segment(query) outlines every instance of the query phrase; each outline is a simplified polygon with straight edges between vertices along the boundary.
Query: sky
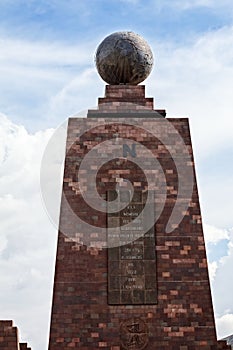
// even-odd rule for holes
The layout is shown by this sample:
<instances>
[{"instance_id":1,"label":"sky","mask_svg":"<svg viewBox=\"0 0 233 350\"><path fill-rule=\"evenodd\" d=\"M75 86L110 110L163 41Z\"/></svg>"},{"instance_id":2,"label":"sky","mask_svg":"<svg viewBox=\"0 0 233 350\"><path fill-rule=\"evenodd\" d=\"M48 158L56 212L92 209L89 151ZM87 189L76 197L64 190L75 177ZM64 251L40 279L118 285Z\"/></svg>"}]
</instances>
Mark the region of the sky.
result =
<instances>
[{"instance_id":1,"label":"sky","mask_svg":"<svg viewBox=\"0 0 233 350\"><path fill-rule=\"evenodd\" d=\"M56 248L57 229L48 214L41 194L40 177L41 163L47 144L57 127L65 122L69 116L97 105L97 98L103 96L105 84L98 75L94 63L95 51L101 41L110 33L123 30L133 31L143 36L151 46L155 62L151 76L145 81L147 97L154 96L155 108L167 109L167 117L189 117L207 251L217 333L219 339L233 333L233 218L232 214L233 182L233 114L233 9L232 0L146 0L0 0L0 296L0 319L13 319L20 330L20 340L29 342L33 350L46 350L48 342ZM59 208L60 185L62 166L59 162L57 169L56 201ZM64 138L61 138L60 148L64 146Z\"/></svg>"}]
</instances>

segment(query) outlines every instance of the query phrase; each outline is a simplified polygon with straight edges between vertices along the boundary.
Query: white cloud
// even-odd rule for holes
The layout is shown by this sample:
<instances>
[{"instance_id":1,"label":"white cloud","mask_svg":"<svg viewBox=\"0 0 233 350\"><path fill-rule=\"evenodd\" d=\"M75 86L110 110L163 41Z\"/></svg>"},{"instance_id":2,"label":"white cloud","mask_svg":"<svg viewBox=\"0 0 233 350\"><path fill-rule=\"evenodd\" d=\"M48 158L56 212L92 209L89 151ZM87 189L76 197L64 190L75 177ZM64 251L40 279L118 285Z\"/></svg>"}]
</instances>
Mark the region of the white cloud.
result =
<instances>
[{"instance_id":1,"label":"white cloud","mask_svg":"<svg viewBox=\"0 0 233 350\"><path fill-rule=\"evenodd\" d=\"M67 82L56 95L51 98L49 106L49 114L57 117L61 117L65 118L69 116L77 113L83 110L88 108L90 109L97 105L97 97L102 94L104 94L102 84L94 68L84 70L80 75ZM83 91L88 91L88 94L87 94Z\"/></svg>"},{"instance_id":2,"label":"white cloud","mask_svg":"<svg viewBox=\"0 0 233 350\"><path fill-rule=\"evenodd\" d=\"M24 123L29 129L33 126L34 130L50 126L56 126L57 122L64 120L64 114L59 113L60 119L56 114L60 109L49 109L52 102L60 92L64 90L65 86L69 86L74 79L74 76L80 76L80 70L89 69L94 66L93 53L97 45L94 39L87 42L72 45L61 42L36 42L0 37L0 44L1 48L0 57L0 92L1 96L0 107L0 111L10 116L17 123L24 121ZM33 117L34 123L30 122ZM78 103L76 105L79 110Z\"/></svg>"},{"instance_id":3,"label":"white cloud","mask_svg":"<svg viewBox=\"0 0 233 350\"><path fill-rule=\"evenodd\" d=\"M232 269L233 263L233 230L221 229L210 225L204 224L204 233L207 252L208 266L211 287L216 325L218 339L221 339L226 336L233 334L233 306L232 299L233 277ZM222 241L228 241L228 248L223 257L216 256L215 261L210 262L211 249L210 247L213 243L218 251L218 244Z\"/></svg>"},{"instance_id":4,"label":"white cloud","mask_svg":"<svg viewBox=\"0 0 233 350\"><path fill-rule=\"evenodd\" d=\"M216 275L217 268L218 266L216 261L215 261L211 263L208 263L208 267L209 273L210 282L214 281L214 279Z\"/></svg>"},{"instance_id":5,"label":"white cloud","mask_svg":"<svg viewBox=\"0 0 233 350\"><path fill-rule=\"evenodd\" d=\"M224 147L232 138L233 122L229 111L233 108L231 94L233 75L232 59L233 55L233 42L232 28L227 27L218 31L210 32L198 39L190 39L189 45L178 48L172 44L162 42L158 43L154 38L149 40L155 53L155 67L153 73L147 82L148 92L158 100L159 107L166 107L170 116L185 116L190 115L193 139L198 151L198 157L204 157L219 146ZM2 97L0 106L0 110L10 116L16 121L25 120L27 127L31 127L31 115L33 109L34 123L34 128L49 125L55 126L54 121L62 122L62 118L96 103L97 97L103 94L103 84L94 68L93 54L98 44L95 40L74 46L57 42L33 42L3 38L0 56L0 93ZM90 93L83 93L84 88Z\"/></svg>"},{"instance_id":6,"label":"white cloud","mask_svg":"<svg viewBox=\"0 0 233 350\"><path fill-rule=\"evenodd\" d=\"M223 229L217 228L213 226L206 224L204 224L203 227L204 231L205 241L208 245L208 243L213 243L215 244L222 240L227 239L229 239L229 232L227 229Z\"/></svg>"},{"instance_id":7,"label":"white cloud","mask_svg":"<svg viewBox=\"0 0 233 350\"><path fill-rule=\"evenodd\" d=\"M233 27L226 27L219 30L207 33L199 38L192 38L188 45L178 46L173 43L156 43L152 41L155 54L155 66L152 74L147 81L147 96L155 96L155 108L166 108L168 117L189 117L192 140L196 165L204 221L218 227L229 227L233 226L231 198L233 194L233 181L231 176L233 169L232 157L233 151L233 120L232 116L233 102L232 95L233 83ZM208 172L208 165L212 169Z\"/></svg>"},{"instance_id":8,"label":"white cloud","mask_svg":"<svg viewBox=\"0 0 233 350\"><path fill-rule=\"evenodd\" d=\"M216 321L217 326L217 330L218 340L233 333L233 305L232 300L233 278L233 272L232 268L233 264L233 230L223 230L208 226L205 226L205 236L208 237L208 242L212 242L217 244L220 240L228 239L228 249L225 255L219 259L213 262L208 264L211 283L211 287L213 299L214 310ZM209 229L209 231L206 235L206 233ZM208 254L208 248L207 251Z\"/></svg>"},{"instance_id":9,"label":"white cloud","mask_svg":"<svg viewBox=\"0 0 233 350\"><path fill-rule=\"evenodd\" d=\"M53 130L40 131L34 134L29 134L24 127L13 124L5 116L0 115L0 137L1 141L0 148L0 239L0 299L1 319L14 319L15 323L20 329L21 339L28 341L34 350L45 349L48 336L48 327L51 304L51 295L55 255L56 231L49 221L45 213L41 200L39 179L41 158L46 144Z\"/></svg>"},{"instance_id":10,"label":"white cloud","mask_svg":"<svg viewBox=\"0 0 233 350\"><path fill-rule=\"evenodd\" d=\"M222 317L216 319L216 323L218 331L218 333L221 335L217 338L220 339L221 339L227 336L232 335L233 331L233 313L229 314L227 314L222 316Z\"/></svg>"},{"instance_id":11,"label":"white cloud","mask_svg":"<svg viewBox=\"0 0 233 350\"><path fill-rule=\"evenodd\" d=\"M209 171L207 173L208 163L209 161L211 164L211 159L205 159L203 160L206 164L202 170L202 164L200 164L199 179L199 185L201 197L202 210L202 214L205 221L214 225L222 227L229 227L233 226L232 209L233 180L231 176L233 169L233 165L231 161L232 157L232 151L227 150L223 149L216 157L216 164L209 167ZM225 154L227 156L223 162L221 160L221 154ZM214 154L209 156L209 158L214 157ZM220 163L218 165L218 158Z\"/></svg>"},{"instance_id":12,"label":"white cloud","mask_svg":"<svg viewBox=\"0 0 233 350\"><path fill-rule=\"evenodd\" d=\"M203 35L200 39L195 40L187 46L176 48L173 43L172 45L160 43L155 51L156 57L156 64L152 75L148 80L147 84L149 93L155 96L160 108L167 106L168 116L189 116L191 125L192 134L199 159L207 156L220 148L232 146L233 128L233 120L231 113L233 102L231 95L233 76L233 66L232 62L233 54L233 27L227 27L220 30ZM155 83L157 87L155 92Z\"/></svg>"},{"instance_id":13,"label":"white cloud","mask_svg":"<svg viewBox=\"0 0 233 350\"><path fill-rule=\"evenodd\" d=\"M26 67L31 66L46 66L51 65L52 67L56 66L60 66L62 67L71 65L76 66L80 64L90 64L93 50L93 42L85 43L85 50L84 48L84 44L79 44L74 45L57 42L30 42L30 41L0 37L0 44L1 48L0 57L0 63L2 64L6 63L14 65L18 64Z\"/></svg>"}]
</instances>

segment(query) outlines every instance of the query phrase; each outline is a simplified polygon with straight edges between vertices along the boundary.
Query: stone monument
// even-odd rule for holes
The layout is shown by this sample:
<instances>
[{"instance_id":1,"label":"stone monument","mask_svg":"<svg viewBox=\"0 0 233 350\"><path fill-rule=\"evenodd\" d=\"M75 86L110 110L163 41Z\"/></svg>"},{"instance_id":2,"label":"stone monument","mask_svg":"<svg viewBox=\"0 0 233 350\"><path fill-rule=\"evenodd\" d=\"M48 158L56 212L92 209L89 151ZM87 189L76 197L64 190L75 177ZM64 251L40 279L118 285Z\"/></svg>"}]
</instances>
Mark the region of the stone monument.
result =
<instances>
[{"instance_id":1,"label":"stone monument","mask_svg":"<svg viewBox=\"0 0 233 350\"><path fill-rule=\"evenodd\" d=\"M87 117L69 119L60 216L49 346L49 350L67 350L72 348L118 350L152 350L230 349L224 341L217 343L209 281L205 249L188 118L166 118L166 111L153 108L153 98L145 98L145 85L139 85L150 73L153 62L152 52L145 40L132 32L119 32L109 36L100 44L96 54L96 65L101 76L107 83L105 97L98 100L98 109L88 111Z\"/></svg>"}]
</instances>

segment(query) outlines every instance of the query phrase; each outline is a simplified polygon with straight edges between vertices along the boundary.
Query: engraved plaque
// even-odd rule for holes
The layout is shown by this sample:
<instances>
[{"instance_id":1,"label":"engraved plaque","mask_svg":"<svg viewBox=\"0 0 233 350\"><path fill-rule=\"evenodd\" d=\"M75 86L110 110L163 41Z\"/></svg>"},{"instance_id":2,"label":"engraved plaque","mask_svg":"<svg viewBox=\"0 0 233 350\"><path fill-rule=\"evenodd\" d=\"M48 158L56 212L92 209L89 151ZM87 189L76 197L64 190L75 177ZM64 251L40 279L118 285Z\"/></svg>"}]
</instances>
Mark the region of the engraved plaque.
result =
<instances>
[{"instance_id":1,"label":"engraved plaque","mask_svg":"<svg viewBox=\"0 0 233 350\"><path fill-rule=\"evenodd\" d=\"M154 304L157 302L156 269L155 242L154 227L146 229L147 219L148 215L154 215L154 210L153 197L148 207L144 210L146 201L148 200L148 192L135 191L132 199L128 190L120 190L117 197L115 191L108 191L108 199L118 200L119 208L125 203L124 208L115 213L108 213L107 222L108 228L112 228L108 232L108 239L109 243L108 254L108 304Z\"/></svg>"}]
</instances>

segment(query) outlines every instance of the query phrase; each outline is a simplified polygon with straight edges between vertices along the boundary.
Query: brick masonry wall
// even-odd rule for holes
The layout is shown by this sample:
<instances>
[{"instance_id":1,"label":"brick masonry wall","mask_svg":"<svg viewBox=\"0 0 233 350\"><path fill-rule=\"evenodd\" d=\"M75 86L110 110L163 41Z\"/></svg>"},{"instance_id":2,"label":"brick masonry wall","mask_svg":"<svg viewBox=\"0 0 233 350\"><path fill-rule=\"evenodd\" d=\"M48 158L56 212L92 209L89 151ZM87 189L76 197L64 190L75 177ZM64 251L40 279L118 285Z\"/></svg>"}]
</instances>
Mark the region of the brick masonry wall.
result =
<instances>
[{"instance_id":1,"label":"brick masonry wall","mask_svg":"<svg viewBox=\"0 0 233 350\"><path fill-rule=\"evenodd\" d=\"M166 225L177 200L179 185L179 181L176 164L169 151L170 146L182 157L183 145L176 143L176 139L161 119L142 119L136 118L124 120L102 118L71 118L68 125L67 144L60 218L51 323L49 350L63 350L72 348L117 350L124 349L171 350L188 350L201 349L205 350L230 349L225 342L217 342L215 328L200 210L188 120L187 118L166 119L180 135L188 150L191 160L188 165L194 171L194 185L190 203L180 224L171 233L166 233ZM92 149L101 143L118 137L139 143L151 151L152 157L147 159L147 167L151 170L153 157L160 163L166 178L167 190L165 205L154 227L155 236L157 305L108 305L108 254L106 244L106 233L98 231L95 227L106 227L106 213L94 209L84 201L80 188L80 180L85 189L89 184L85 183L85 176L98 168L99 159L111 156L112 149L108 148L97 150L96 157L93 156L89 169L83 170L83 179L77 178L81 162ZM107 191L114 190L117 183L121 183L122 178L129 179L137 191L144 191L148 189L148 184L144 173L145 169L141 169L128 157L109 161L99 168L96 179L96 185L101 198L106 199ZM160 188L160 173L156 177L158 184L155 196L155 207L159 206L162 194ZM142 87L132 87L132 94L141 93ZM117 87L108 88L117 94L125 88ZM162 136L165 143L161 143L159 137L154 136L153 130ZM75 221L76 216L82 219L83 223ZM128 95L131 87L127 87ZM127 332L131 334L129 339Z\"/></svg>"},{"instance_id":2,"label":"brick masonry wall","mask_svg":"<svg viewBox=\"0 0 233 350\"><path fill-rule=\"evenodd\" d=\"M0 321L0 350L30 350L32 349L27 346L27 343L19 343L18 336L18 331L17 327L13 326L13 321L9 320L2 320L4 321Z\"/></svg>"}]
</instances>

